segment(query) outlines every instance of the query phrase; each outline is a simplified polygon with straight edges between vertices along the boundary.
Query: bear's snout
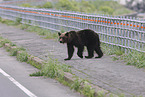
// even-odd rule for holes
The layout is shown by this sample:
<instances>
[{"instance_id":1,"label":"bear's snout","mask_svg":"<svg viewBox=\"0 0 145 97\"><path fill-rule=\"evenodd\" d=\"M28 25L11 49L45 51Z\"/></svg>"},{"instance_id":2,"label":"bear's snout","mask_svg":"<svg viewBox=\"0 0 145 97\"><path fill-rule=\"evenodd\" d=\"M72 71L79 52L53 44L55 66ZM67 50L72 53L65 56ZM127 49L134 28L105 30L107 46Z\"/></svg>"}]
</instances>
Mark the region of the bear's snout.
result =
<instances>
[{"instance_id":1,"label":"bear's snout","mask_svg":"<svg viewBox=\"0 0 145 97\"><path fill-rule=\"evenodd\" d=\"M61 40L60 43L63 43Z\"/></svg>"}]
</instances>

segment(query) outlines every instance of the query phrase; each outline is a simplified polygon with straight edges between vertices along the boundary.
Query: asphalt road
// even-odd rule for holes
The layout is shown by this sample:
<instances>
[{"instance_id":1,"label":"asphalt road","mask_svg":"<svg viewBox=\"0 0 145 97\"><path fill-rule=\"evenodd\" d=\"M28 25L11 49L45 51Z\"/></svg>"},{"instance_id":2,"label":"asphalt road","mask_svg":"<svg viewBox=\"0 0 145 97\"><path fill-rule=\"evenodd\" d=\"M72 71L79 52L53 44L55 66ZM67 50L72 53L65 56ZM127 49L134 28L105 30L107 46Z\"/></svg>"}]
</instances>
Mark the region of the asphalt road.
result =
<instances>
[{"instance_id":1,"label":"asphalt road","mask_svg":"<svg viewBox=\"0 0 145 97\"><path fill-rule=\"evenodd\" d=\"M15 57L11 56L9 56L9 53L4 50L6 49L0 48L0 97L82 97L80 94L73 91L68 88L69 87L64 86L55 80L49 78L37 77L30 77L29 74L33 73L39 70L37 70L37 69L28 64L17 61Z\"/></svg>"},{"instance_id":2,"label":"asphalt road","mask_svg":"<svg viewBox=\"0 0 145 97\"><path fill-rule=\"evenodd\" d=\"M0 33L2 37L7 38L18 46L21 46L25 48L29 54L36 56L43 59L44 60L48 60L49 58L47 57L51 57L57 59L58 61L71 66L72 71L75 75L88 80L92 83L101 87L116 94L124 93L124 94L129 96L130 97L134 95L141 96L145 97L145 69L139 69L133 66L126 66L124 62L119 60L117 61L112 61L112 57L105 55L102 58L98 59L92 58L94 59L84 59L86 58L80 59L77 55L75 51L73 58L72 56L72 60L66 61L63 59L67 57L67 49L66 45L61 44L55 40L43 39L42 36L36 35L35 33L31 33L20 29L15 27L4 25L6 24L0 24ZM88 52L84 52L84 56L86 56Z\"/></svg>"}]
</instances>

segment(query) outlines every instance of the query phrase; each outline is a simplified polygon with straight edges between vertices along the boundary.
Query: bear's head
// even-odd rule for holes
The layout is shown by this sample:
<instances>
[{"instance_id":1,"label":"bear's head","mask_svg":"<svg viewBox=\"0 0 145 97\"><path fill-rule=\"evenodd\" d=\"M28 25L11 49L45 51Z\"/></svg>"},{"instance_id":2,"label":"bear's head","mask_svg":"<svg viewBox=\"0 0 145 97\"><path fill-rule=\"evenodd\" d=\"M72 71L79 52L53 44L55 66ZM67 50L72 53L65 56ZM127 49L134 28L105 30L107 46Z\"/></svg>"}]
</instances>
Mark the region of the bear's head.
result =
<instances>
[{"instance_id":1,"label":"bear's head","mask_svg":"<svg viewBox=\"0 0 145 97\"><path fill-rule=\"evenodd\" d=\"M59 42L62 43L68 43L69 37L69 32L65 32L63 33L58 32L59 38Z\"/></svg>"},{"instance_id":2,"label":"bear's head","mask_svg":"<svg viewBox=\"0 0 145 97\"><path fill-rule=\"evenodd\" d=\"M68 31L70 32L66 32L62 33L58 32L59 38L59 42L62 43L68 43L72 42L76 35L76 32L74 31Z\"/></svg>"}]
</instances>

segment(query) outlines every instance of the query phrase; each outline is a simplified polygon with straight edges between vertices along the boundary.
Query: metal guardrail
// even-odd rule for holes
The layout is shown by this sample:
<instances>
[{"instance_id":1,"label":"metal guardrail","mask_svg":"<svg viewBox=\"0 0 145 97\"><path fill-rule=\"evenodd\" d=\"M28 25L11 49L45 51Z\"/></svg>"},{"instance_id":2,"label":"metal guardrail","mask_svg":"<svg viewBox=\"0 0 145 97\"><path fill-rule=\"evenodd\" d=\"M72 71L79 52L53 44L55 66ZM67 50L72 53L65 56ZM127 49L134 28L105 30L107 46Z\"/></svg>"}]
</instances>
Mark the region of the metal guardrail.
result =
<instances>
[{"instance_id":1,"label":"metal guardrail","mask_svg":"<svg viewBox=\"0 0 145 97\"><path fill-rule=\"evenodd\" d=\"M93 30L97 32L99 34L101 41L102 42L113 46L117 46L123 48L121 49L125 49L125 53L126 52L130 50L136 50L145 53L145 21L139 20L135 18L123 17L116 17L99 15L95 15L79 13L74 12L60 11L44 9L39 9L29 8L14 6L0 5L0 17L7 19L14 20L16 20L16 18L22 18L22 23L32 25L38 26L43 28L51 30L53 32L61 31L63 29L64 31L75 30L79 30L88 28Z\"/></svg>"}]
</instances>

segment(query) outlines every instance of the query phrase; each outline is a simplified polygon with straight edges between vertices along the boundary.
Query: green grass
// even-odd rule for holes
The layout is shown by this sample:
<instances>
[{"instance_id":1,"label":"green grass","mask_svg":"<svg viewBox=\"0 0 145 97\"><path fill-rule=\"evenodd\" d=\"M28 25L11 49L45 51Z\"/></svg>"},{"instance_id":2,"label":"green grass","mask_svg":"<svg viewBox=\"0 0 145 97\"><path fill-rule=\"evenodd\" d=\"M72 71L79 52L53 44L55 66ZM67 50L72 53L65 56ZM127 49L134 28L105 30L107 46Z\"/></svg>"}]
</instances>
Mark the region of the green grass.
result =
<instances>
[{"instance_id":1,"label":"green grass","mask_svg":"<svg viewBox=\"0 0 145 97\"><path fill-rule=\"evenodd\" d=\"M128 65L133 65L139 68L145 68L145 53L142 53L137 51L133 51L128 54L123 54L123 56L121 57L124 61L125 59L125 61L127 64Z\"/></svg>"},{"instance_id":2,"label":"green grass","mask_svg":"<svg viewBox=\"0 0 145 97\"><path fill-rule=\"evenodd\" d=\"M59 63L57 60L49 59L42 68L41 70L40 75L46 76L52 78L62 78L64 74L64 72L71 72L71 70L69 68L70 66L63 64ZM35 75L35 73L33 74L30 76ZM39 74L39 73L36 72L36 74Z\"/></svg>"},{"instance_id":3,"label":"green grass","mask_svg":"<svg viewBox=\"0 0 145 97\"><path fill-rule=\"evenodd\" d=\"M30 64L38 69L41 69L42 68L41 64L39 64L35 62L32 60L30 60L28 59L27 63ZM39 74L39 76L40 76L40 75Z\"/></svg>"},{"instance_id":4,"label":"green grass","mask_svg":"<svg viewBox=\"0 0 145 97\"><path fill-rule=\"evenodd\" d=\"M28 56L29 56L27 52L23 51L20 52L22 53L18 53L16 57L17 57L17 60L23 62L27 62L28 58Z\"/></svg>"},{"instance_id":5,"label":"green grass","mask_svg":"<svg viewBox=\"0 0 145 97\"><path fill-rule=\"evenodd\" d=\"M21 24L20 27L23 31L24 30L31 32L34 32L38 34L38 35L45 36L44 38L47 39L57 39L58 37L57 33L51 33L50 30L41 28L42 27L35 26L31 26L27 24Z\"/></svg>"},{"instance_id":6,"label":"green grass","mask_svg":"<svg viewBox=\"0 0 145 97\"><path fill-rule=\"evenodd\" d=\"M121 47L114 46L108 45L104 43L101 43L101 47L104 53L108 55L114 55L114 54L118 56L125 54L124 53L124 49L121 49Z\"/></svg>"},{"instance_id":7,"label":"green grass","mask_svg":"<svg viewBox=\"0 0 145 97\"><path fill-rule=\"evenodd\" d=\"M129 50L131 51L127 54L124 53L125 49L121 49L120 47L114 46L110 46L103 43L102 42L101 46L104 53L108 55L113 55L112 58L114 61L119 60L125 60L123 61L127 64L125 65L132 65L138 68L145 68L145 53L140 52L133 50Z\"/></svg>"}]
</instances>

